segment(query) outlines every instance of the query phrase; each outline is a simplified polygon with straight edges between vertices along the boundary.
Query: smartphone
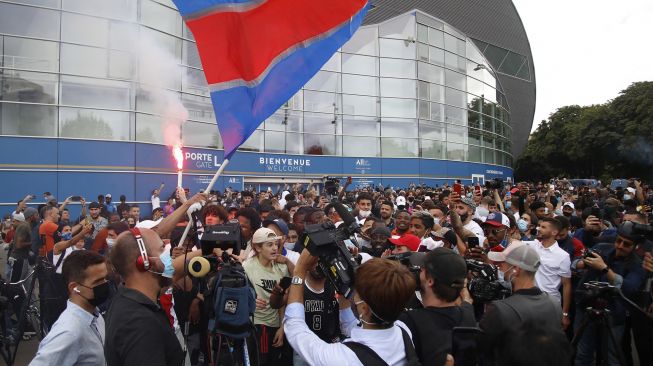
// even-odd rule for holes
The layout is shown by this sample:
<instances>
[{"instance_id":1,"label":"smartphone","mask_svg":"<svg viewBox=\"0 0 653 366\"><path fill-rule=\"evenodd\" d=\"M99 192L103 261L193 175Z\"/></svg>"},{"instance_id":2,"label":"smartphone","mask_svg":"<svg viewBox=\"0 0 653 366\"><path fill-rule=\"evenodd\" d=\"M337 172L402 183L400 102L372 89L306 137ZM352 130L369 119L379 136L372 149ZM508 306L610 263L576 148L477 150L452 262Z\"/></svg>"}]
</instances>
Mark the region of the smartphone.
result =
<instances>
[{"instance_id":1,"label":"smartphone","mask_svg":"<svg viewBox=\"0 0 653 366\"><path fill-rule=\"evenodd\" d=\"M71 196L70 199L73 202L77 202L81 201L81 196Z\"/></svg>"},{"instance_id":2,"label":"smartphone","mask_svg":"<svg viewBox=\"0 0 653 366\"><path fill-rule=\"evenodd\" d=\"M291 284L292 278L290 277L284 277L280 280L279 284L281 288L285 290L288 289Z\"/></svg>"},{"instance_id":3,"label":"smartphone","mask_svg":"<svg viewBox=\"0 0 653 366\"><path fill-rule=\"evenodd\" d=\"M461 195L462 189L462 184L458 183L455 183L453 186L453 191L459 195Z\"/></svg>"},{"instance_id":4,"label":"smartphone","mask_svg":"<svg viewBox=\"0 0 653 366\"><path fill-rule=\"evenodd\" d=\"M482 194L482 190L481 186L477 184L474 189L476 189L474 190L478 193L476 194Z\"/></svg>"},{"instance_id":5,"label":"smartphone","mask_svg":"<svg viewBox=\"0 0 653 366\"><path fill-rule=\"evenodd\" d=\"M471 366L476 365L478 360L477 339L478 335L483 331L476 327L454 327L452 331L452 351L451 353L454 359L454 365L459 366Z\"/></svg>"},{"instance_id":6,"label":"smartphone","mask_svg":"<svg viewBox=\"0 0 653 366\"><path fill-rule=\"evenodd\" d=\"M468 248L474 248L479 246L479 238L477 237L468 237L467 240L467 244Z\"/></svg>"}]
</instances>

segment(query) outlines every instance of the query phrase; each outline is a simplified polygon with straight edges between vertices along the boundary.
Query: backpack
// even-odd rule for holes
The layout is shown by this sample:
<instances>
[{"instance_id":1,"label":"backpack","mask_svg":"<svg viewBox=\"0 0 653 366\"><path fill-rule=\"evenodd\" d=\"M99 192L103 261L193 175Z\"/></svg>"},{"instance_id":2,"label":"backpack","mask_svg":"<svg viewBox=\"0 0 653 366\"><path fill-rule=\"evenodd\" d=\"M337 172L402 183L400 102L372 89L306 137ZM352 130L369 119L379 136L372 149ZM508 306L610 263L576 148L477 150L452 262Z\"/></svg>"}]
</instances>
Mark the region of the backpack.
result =
<instances>
[{"instance_id":1,"label":"backpack","mask_svg":"<svg viewBox=\"0 0 653 366\"><path fill-rule=\"evenodd\" d=\"M217 274L214 282L213 307L210 311L209 318L209 329L218 334L237 339L244 339L250 336L254 330L252 319L256 307L255 304L256 294L254 289L247 277L241 265L226 265Z\"/></svg>"},{"instance_id":2,"label":"backpack","mask_svg":"<svg viewBox=\"0 0 653 366\"><path fill-rule=\"evenodd\" d=\"M384 360L375 352L369 347L361 343L351 341L353 342L344 342L343 344L353 351L356 355L361 363L366 366L388 366L387 362ZM399 327L401 329L403 338L404 348L407 360L406 366L422 366L417 355L411 339L407 332L403 328Z\"/></svg>"}]
</instances>

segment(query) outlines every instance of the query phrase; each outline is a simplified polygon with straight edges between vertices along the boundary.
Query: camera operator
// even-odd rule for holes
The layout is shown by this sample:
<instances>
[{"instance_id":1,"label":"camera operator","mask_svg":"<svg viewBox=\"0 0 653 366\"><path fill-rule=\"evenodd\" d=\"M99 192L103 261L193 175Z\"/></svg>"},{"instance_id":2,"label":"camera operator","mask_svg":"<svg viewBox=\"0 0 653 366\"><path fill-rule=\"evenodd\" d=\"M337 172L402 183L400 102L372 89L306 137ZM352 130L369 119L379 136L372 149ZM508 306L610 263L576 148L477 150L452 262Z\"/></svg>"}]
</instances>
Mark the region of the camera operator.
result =
<instances>
[{"instance_id":1,"label":"camera operator","mask_svg":"<svg viewBox=\"0 0 653 366\"><path fill-rule=\"evenodd\" d=\"M115 269L124 279L125 283L115 296L106 317L106 333L105 354L108 366L119 365L123 366L132 365L144 366L149 365L165 365L178 366L182 364L184 354L166 313L158 301L161 289L170 285L173 271L172 262L169 251L165 251L165 245L156 232L143 228L121 233L110 253L110 259Z\"/></svg>"},{"instance_id":2,"label":"camera operator","mask_svg":"<svg viewBox=\"0 0 653 366\"><path fill-rule=\"evenodd\" d=\"M576 303L577 318L574 327L578 327L587 315L584 311L587 306L594 306L584 298L583 285L590 281L608 282L612 286L619 288L626 297L630 297L640 288L645 276L640 260L635 252L635 246L646 239L633 231L633 223L627 220L618 227L616 240L614 244L607 243L597 244L582 261L578 262L576 266L580 269L586 268L587 272L580 282L578 289ZM576 357L576 365L590 365L593 361L596 350L596 340L599 324L590 323L583 333L578 346ZM611 298L607 305L612 318L611 331L619 343L624 333L624 325L628 311L623 301ZM619 364L617 352L612 342L608 342L608 364L613 365Z\"/></svg>"},{"instance_id":3,"label":"camera operator","mask_svg":"<svg viewBox=\"0 0 653 366\"><path fill-rule=\"evenodd\" d=\"M447 354L451 352L452 336L451 332L454 327L476 327L476 322L470 296L465 287L465 280L467 273L467 268L463 258L448 248L436 248L422 257L423 261L419 275L420 292L422 304L425 308L405 311L399 316L399 320L405 323L411 332L414 345L420 362L424 365L443 365ZM459 302L460 297L465 301Z\"/></svg>"},{"instance_id":4,"label":"camera operator","mask_svg":"<svg viewBox=\"0 0 653 366\"><path fill-rule=\"evenodd\" d=\"M561 310L558 302L535 285L535 276L540 266L540 257L535 249L521 242L514 242L502 252L490 252L487 257L498 264L499 277L510 283L513 291L513 295L505 299L492 302L487 305L484 315L478 326L485 332L479 339L479 345L487 353L489 358L493 358L492 352L501 344L506 333L510 328L524 322L531 321L554 328L560 329Z\"/></svg>"},{"instance_id":5,"label":"camera operator","mask_svg":"<svg viewBox=\"0 0 653 366\"><path fill-rule=\"evenodd\" d=\"M303 284L308 270L316 265L318 259L304 249L297 264L289 294L284 327L288 341L296 352L310 365L361 365L386 364L392 366L406 364L406 360L417 358L410 337L403 323L395 321L414 293L415 281L409 270L398 262L375 258L361 265L356 272L355 292L353 296L353 301L360 318L361 327L356 327L357 320L354 315L349 300L340 297L340 325L345 336L352 337L342 343L327 343L322 340L306 326L305 316Z\"/></svg>"}]
</instances>

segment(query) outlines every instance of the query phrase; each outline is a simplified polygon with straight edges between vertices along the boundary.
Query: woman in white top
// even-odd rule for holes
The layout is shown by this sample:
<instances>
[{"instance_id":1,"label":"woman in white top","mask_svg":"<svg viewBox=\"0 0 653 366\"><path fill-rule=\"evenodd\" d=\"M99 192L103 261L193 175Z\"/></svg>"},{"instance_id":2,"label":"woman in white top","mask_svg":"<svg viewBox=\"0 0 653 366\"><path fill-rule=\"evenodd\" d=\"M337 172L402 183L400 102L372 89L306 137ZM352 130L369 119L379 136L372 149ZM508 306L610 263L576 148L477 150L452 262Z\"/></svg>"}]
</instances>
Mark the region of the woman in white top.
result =
<instances>
[{"instance_id":1,"label":"woman in white top","mask_svg":"<svg viewBox=\"0 0 653 366\"><path fill-rule=\"evenodd\" d=\"M407 365L407 355L405 350L414 353L410 332L402 322L396 321L399 315L413 295L416 287L415 281L408 269L397 262L378 258L371 259L360 266L356 272L355 292L352 299L360 316L357 320L353 313L349 301L340 296L340 323L343 334L349 338L342 343L326 343L308 328L305 318L303 282L307 269L314 267L318 259L310 255L309 251L304 249L296 265L285 314L284 327L285 334L291 346L310 365L363 365L362 361L347 343L354 342L368 347L390 366Z\"/></svg>"},{"instance_id":2,"label":"woman in white top","mask_svg":"<svg viewBox=\"0 0 653 366\"><path fill-rule=\"evenodd\" d=\"M54 245L52 261L56 268L56 273L61 274L63 262L67 256L76 250L84 250L84 242L83 238L92 232L93 228L92 224L88 224L82 228L77 234L73 236L73 229L68 225L63 225L61 232L61 240ZM74 228L79 231L79 224ZM63 254L63 259L60 258Z\"/></svg>"}]
</instances>

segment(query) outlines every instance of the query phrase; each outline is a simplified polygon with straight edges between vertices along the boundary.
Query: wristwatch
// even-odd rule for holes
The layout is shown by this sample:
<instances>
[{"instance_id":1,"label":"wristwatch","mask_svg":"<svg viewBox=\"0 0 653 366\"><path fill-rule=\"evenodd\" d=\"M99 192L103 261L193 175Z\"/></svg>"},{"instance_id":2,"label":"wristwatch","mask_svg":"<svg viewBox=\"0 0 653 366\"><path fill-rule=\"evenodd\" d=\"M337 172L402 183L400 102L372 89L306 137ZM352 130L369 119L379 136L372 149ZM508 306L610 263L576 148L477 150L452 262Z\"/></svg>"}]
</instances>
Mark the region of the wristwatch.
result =
<instances>
[{"instance_id":1,"label":"wristwatch","mask_svg":"<svg viewBox=\"0 0 653 366\"><path fill-rule=\"evenodd\" d=\"M303 285L304 279L298 276L293 276L291 281L291 285Z\"/></svg>"}]
</instances>

